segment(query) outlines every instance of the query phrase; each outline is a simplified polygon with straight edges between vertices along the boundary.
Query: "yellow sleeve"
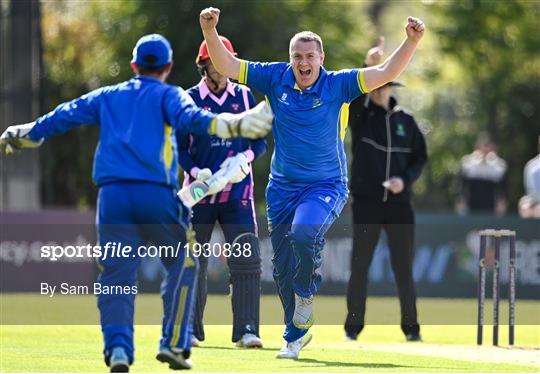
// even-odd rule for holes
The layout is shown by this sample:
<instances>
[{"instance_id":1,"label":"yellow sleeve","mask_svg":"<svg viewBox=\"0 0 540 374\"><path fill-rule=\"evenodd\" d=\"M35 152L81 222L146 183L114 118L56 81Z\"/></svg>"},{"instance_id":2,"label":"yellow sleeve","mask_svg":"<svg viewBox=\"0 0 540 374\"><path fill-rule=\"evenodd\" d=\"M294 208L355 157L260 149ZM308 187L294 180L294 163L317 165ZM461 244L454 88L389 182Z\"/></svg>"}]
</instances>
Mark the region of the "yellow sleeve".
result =
<instances>
[{"instance_id":1,"label":"yellow sleeve","mask_svg":"<svg viewBox=\"0 0 540 374\"><path fill-rule=\"evenodd\" d=\"M364 79L364 71L363 69L359 69L357 77L358 84L361 92L364 94L369 92Z\"/></svg>"},{"instance_id":2,"label":"yellow sleeve","mask_svg":"<svg viewBox=\"0 0 540 374\"><path fill-rule=\"evenodd\" d=\"M240 69L239 73L238 82L241 84L247 84L248 68L248 62L245 60L240 60Z\"/></svg>"}]
</instances>

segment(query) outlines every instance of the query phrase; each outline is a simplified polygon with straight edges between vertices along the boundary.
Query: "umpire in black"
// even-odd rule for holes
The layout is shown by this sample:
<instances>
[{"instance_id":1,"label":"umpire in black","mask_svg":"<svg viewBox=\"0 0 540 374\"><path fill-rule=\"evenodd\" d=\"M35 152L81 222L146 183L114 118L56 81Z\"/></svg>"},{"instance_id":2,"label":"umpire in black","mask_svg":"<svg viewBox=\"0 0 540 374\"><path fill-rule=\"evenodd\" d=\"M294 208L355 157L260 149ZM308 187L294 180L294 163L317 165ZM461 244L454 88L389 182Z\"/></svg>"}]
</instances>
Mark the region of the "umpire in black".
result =
<instances>
[{"instance_id":1,"label":"umpire in black","mask_svg":"<svg viewBox=\"0 0 540 374\"><path fill-rule=\"evenodd\" d=\"M420 330L417 318L415 287L412 272L414 252L414 214L411 202L411 188L414 181L419 177L427 159L425 140L412 115L403 110L392 95L393 87L403 85L397 82L392 82L361 97L351 103L349 125L352 136L352 151L353 155L350 188L353 198L353 244L351 262L351 273L347 293L347 301L348 313L345 324L347 338L356 340L363 328L367 293L368 271L382 228L386 232L390 250L391 264L397 285L401 310L401 327L408 341L421 341ZM369 50L366 59L366 66L378 64L382 56L384 39L381 38L378 46Z\"/></svg>"}]
</instances>

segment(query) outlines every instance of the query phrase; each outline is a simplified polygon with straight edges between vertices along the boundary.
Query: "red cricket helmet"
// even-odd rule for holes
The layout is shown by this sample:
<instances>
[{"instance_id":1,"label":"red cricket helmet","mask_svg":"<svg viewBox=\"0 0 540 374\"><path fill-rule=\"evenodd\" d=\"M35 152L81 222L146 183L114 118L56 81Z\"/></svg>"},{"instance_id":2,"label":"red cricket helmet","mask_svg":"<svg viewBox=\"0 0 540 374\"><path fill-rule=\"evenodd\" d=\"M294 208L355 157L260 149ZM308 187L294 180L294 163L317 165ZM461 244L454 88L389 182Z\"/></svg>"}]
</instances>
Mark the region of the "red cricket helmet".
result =
<instances>
[{"instance_id":1,"label":"red cricket helmet","mask_svg":"<svg viewBox=\"0 0 540 374\"><path fill-rule=\"evenodd\" d=\"M196 63L199 64L204 61L210 58L206 41L204 39L200 45L198 54L196 59ZM228 51L230 51L235 57L237 54L234 50L232 44L229 39L223 36L219 36L220 39Z\"/></svg>"}]
</instances>

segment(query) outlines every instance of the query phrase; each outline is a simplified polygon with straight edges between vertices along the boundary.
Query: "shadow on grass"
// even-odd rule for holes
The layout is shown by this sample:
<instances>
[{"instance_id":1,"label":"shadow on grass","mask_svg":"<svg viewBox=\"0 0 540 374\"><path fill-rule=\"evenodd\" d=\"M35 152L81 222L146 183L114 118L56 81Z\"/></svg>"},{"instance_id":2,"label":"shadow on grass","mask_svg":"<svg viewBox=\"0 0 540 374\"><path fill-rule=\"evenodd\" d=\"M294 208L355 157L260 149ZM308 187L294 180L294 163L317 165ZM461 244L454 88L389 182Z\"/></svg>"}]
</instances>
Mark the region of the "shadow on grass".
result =
<instances>
[{"instance_id":1,"label":"shadow on grass","mask_svg":"<svg viewBox=\"0 0 540 374\"><path fill-rule=\"evenodd\" d=\"M219 346L203 345L199 346L201 347L197 347L193 348L195 351L201 349L206 349L227 350L232 350L241 352L244 351L275 351L277 352L276 348L249 348L232 347L234 346L228 347Z\"/></svg>"},{"instance_id":2,"label":"shadow on grass","mask_svg":"<svg viewBox=\"0 0 540 374\"><path fill-rule=\"evenodd\" d=\"M344 362L328 361L312 359L302 358L295 362L300 364L303 363L316 364L321 366L330 367L353 367L362 368L385 369L409 368L413 368L410 366L400 365L380 363L360 363ZM314 366L308 365L303 365L303 367L312 367ZM416 366L413 367L417 368Z\"/></svg>"}]
</instances>

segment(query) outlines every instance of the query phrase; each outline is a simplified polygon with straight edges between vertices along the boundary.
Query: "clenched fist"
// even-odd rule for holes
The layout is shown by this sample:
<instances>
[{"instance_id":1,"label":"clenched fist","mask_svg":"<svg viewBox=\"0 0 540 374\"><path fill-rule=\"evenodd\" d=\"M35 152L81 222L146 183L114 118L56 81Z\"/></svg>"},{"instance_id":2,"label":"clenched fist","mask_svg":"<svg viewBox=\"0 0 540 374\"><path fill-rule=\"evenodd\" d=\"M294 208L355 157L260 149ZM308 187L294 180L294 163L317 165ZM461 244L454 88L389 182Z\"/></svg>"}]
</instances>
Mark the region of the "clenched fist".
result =
<instances>
[{"instance_id":1,"label":"clenched fist","mask_svg":"<svg viewBox=\"0 0 540 374\"><path fill-rule=\"evenodd\" d=\"M210 7L209 8L203 9L200 14L200 24L202 29L205 30L210 30L214 28L216 28L217 25L219 20L220 10L216 8Z\"/></svg>"},{"instance_id":2,"label":"clenched fist","mask_svg":"<svg viewBox=\"0 0 540 374\"><path fill-rule=\"evenodd\" d=\"M410 40L416 43L420 41L420 40L423 36L425 30L425 26L423 22L419 19L414 17L408 17L408 22L406 26L406 30L407 36Z\"/></svg>"}]
</instances>

